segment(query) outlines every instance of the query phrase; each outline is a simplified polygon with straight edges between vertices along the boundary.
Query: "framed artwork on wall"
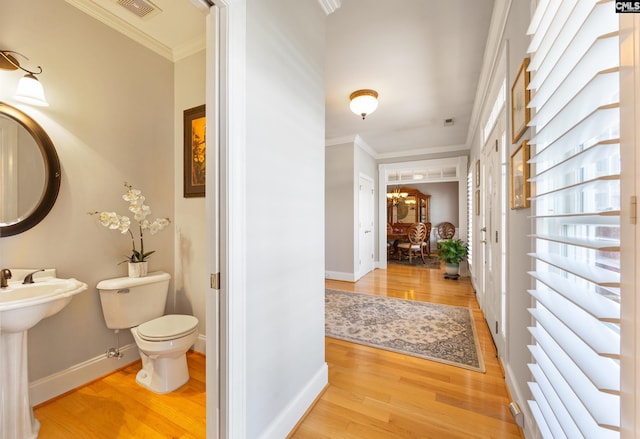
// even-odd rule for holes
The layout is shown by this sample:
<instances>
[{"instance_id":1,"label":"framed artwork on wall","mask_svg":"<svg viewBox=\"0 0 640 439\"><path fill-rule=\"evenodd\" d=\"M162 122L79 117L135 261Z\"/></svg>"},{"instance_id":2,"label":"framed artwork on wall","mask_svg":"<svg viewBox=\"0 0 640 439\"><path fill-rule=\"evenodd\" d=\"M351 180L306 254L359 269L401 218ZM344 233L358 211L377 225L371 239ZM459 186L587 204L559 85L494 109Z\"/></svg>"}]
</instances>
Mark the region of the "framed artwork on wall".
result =
<instances>
[{"instance_id":1,"label":"framed artwork on wall","mask_svg":"<svg viewBox=\"0 0 640 439\"><path fill-rule=\"evenodd\" d=\"M529 165L527 162L529 158L529 152L528 143L526 140L522 142L511 156L510 164L511 190L510 205L511 209L527 208L530 204L529 200L530 192L530 184L528 180L529 176Z\"/></svg>"},{"instance_id":2,"label":"framed artwork on wall","mask_svg":"<svg viewBox=\"0 0 640 439\"><path fill-rule=\"evenodd\" d=\"M201 105L184 111L184 191L183 193L185 198L198 197L205 197L206 157L206 118L205 105Z\"/></svg>"},{"instance_id":3,"label":"framed artwork on wall","mask_svg":"<svg viewBox=\"0 0 640 439\"><path fill-rule=\"evenodd\" d=\"M520 65L511 89L511 121L512 143L516 143L527 129L527 125L530 120L530 110L528 106L530 99L530 91L528 90L530 74L527 70L529 63L529 58L525 58Z\"/></svg>"}]
</instances>

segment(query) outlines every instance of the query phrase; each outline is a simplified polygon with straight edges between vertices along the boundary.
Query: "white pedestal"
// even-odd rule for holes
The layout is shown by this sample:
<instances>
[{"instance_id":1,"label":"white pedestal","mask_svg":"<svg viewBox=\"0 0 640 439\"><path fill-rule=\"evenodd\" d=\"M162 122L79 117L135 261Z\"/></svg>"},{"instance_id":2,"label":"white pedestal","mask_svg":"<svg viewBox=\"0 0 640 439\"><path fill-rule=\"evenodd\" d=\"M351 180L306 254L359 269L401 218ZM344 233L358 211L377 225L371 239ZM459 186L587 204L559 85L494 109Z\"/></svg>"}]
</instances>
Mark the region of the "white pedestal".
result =
<instances>
[{"instance_id":1,"label":"white pedestal","mask_svg":"<svg viewBox=\"0 0 640 439\"><path fill-rule=\"evenodd\" d=\"M29 388L27 358L27 331L13 333L0 333L0 439L35 439L38 435L40 424L34 417L32 408L29 401Z\"/></svg>"}]
</instances>

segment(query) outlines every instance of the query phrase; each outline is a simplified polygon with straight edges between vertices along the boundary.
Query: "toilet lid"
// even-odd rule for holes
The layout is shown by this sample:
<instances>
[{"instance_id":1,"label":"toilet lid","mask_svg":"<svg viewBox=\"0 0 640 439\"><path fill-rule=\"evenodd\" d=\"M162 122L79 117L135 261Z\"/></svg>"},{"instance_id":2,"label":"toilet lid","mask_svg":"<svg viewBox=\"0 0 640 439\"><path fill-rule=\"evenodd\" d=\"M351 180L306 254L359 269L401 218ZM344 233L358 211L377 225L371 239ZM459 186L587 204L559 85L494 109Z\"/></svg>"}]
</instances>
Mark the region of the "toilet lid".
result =
<instances>
[{"instance_id":1,"label":"toilet lid","mask_svg":"<svg viewBox=\"0 0 640 439\"><path fill-rule=\"evenodd\" d=\"M144 339L151 341L160 341L174 339L188 334L194 331L199 323L197 317L186 315L165 315L139 325L137 329L140 336Z\"/></svg>"}]
</instances>

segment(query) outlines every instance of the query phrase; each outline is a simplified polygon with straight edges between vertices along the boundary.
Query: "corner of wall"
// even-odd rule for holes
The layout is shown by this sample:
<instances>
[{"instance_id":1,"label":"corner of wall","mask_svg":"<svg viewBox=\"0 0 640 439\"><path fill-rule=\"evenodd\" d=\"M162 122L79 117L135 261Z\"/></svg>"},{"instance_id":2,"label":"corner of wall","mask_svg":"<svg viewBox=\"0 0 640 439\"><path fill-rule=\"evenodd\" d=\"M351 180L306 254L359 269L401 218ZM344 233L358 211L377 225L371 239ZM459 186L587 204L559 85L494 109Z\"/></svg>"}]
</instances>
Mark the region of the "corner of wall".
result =
<instances>
[{"instance_id":1,"label":"corner of wall","mask_svg":"<svg viewBox=\"0 0 640 439\"><path fill-rule=\"evenodd\" d=\"M313 405L328 384L328 367L327 363L323 363L317 372L280 413L260 436L260 439L282 439L292 432L304 415Z\"/></svg>"}]
</instances>

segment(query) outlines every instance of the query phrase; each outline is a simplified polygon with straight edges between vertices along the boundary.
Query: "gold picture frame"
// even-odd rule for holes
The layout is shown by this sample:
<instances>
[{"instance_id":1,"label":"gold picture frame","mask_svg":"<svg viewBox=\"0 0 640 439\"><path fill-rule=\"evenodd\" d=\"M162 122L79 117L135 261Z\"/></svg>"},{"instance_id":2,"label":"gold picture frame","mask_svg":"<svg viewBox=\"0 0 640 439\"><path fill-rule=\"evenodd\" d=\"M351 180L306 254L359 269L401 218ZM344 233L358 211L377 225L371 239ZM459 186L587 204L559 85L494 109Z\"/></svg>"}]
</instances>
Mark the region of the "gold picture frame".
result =
<instances>
[{"instance_id":1,"label":"gold picture frame","mask_svg":"<svg viewBox=\"0 0 640 439\"><path fill-rule=\"evenodd\" d=\"M206 114L205 105L201 105L184 111L184 185L183 194L185 198L200 197L205 197L206 155Z\"/></svg>"},{"instance_id":2,"label":"gold picture frame","mask_svg":"<svg viewBox=\"0 0 640 439\"><path fill-rule=\"evenodd\" d=\"M516 143L527 129L527 125L530 121L530 110L528 106L530 101L530 91L528 90L530 74L527 70L529 63L529 58L525 58L520 65L511 89L511 121L512 143Z\"/></svg>"},{"instance_id":3,"label":"gold picture frame","mask_svg":"<svg viewBox=\"0 0 640 439\"><path fill-rule=\"evenodd\" d=\"M529 160L529 148L528 143L525 139L519 146L511 156L510 161L510 187L511 191L510 204L511 209L529 208L530 204L529 200L530 194L529 169L528 158Z\"/></svg>"}]
</instances>

